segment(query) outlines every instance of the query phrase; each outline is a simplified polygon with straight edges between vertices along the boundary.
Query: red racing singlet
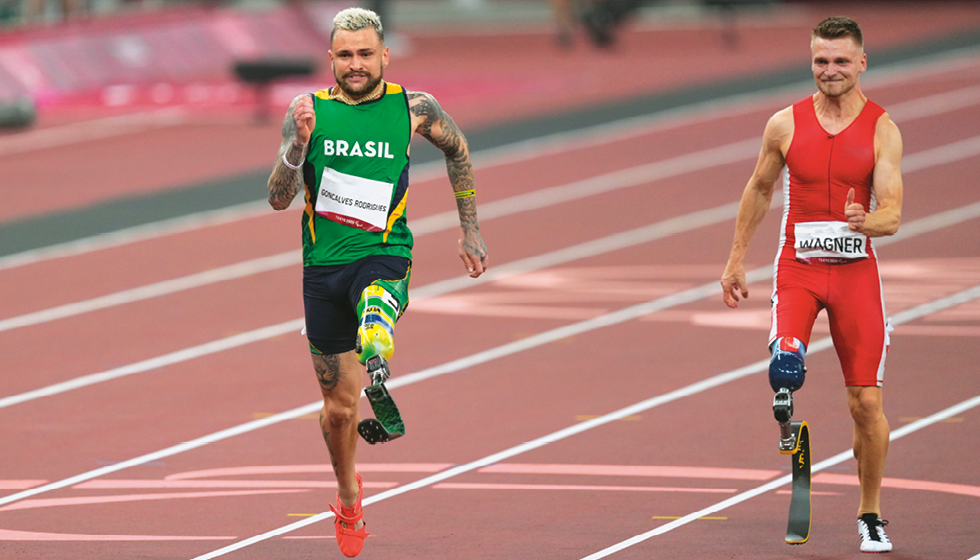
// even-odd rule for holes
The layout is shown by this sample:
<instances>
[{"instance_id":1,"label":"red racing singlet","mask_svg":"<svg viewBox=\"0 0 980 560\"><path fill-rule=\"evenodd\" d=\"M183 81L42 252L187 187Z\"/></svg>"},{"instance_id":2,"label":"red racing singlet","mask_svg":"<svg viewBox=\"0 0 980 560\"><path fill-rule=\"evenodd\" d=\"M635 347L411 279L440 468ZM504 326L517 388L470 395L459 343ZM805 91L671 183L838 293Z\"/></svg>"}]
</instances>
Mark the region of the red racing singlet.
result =
<instances>
[{"instance_id":1,"label":"red racing singlet","mask_svg":"<svg viewBox=\"0 0 980 560\"><path fill-rule=\"evenodd\" d=\"M828 134L817 119L812 96L793 104L794 134L785 158L789 175L784 190L783 220L778 258L813 262L840 263L862 258L876 258L869 237L847 230L844 209L849 189L855 188L855 202L861 203L867 212L875 211L876 205L873 190L873 173L875 165L874 140L877 121L885 112L883 108L869 100L858 116L846 129L835 135Z\"/></svg>"}]
</instances>

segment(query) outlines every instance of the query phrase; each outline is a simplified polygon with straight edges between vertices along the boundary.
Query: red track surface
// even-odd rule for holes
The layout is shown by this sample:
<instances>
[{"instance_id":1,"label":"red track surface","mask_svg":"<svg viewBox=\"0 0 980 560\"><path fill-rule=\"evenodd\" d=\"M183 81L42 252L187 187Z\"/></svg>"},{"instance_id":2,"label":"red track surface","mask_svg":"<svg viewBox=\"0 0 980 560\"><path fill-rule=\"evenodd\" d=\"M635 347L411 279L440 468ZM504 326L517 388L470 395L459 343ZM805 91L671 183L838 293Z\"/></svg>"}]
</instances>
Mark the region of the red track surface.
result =
<instances>
[{"instance_id":1,"label":"red track surface","mask_svg":"<svg viewBox=\"0 0 980 560\"><path fill-rule=\"evenodd\" d=\"M786 458L776 453L769 390L762 371L645 410L447 479L367 506L370 537L362 558L537 558L577 560L762 485L788 471ZM483 219L494 274L525 258L532 268L435 296L428 285L460 276L452 227L418 236L412 309L399 324L393 380L634 305L716 282L728 253L734 214L699 228L692 224L664 237L545 266L542 255L737 200L755 161L752 152L720 166L707 158L695 170L579 198ZM451 373L392 388L409 429L404 440L358 450L368 497L480 459L764 359L770 281L760 281L739 311L726 310L712 287L702 299L457 368ZM325 510L334 493L314 413L0 506L0 552L3 558L194 558ZM55 482L314 402L318 396L303 338L295 327L280 335L0 409L0 496ZM0 332L4 398L302 317L297 265ZM0 270L0 321L252 259L297 250L299 213L294 209L75 256ZM882 503L898 558L964 559L979 554L980 477L974 464L980 410L973 408L892 442ZM612 558L849 558L858 555L853 515L858 499L854 461L847 459L816 475L811 542L799 548L781 543L789 497L774 490L614 553ZM941 164L932 149L976 138L980 116L975 100L956 110L917 100L980 85L980 56L973 55L952 71L909 70L922 79L869 80L865 92L891 111L902 130L906 148L904 227L911 233L920 219L979 202L972 184L980 166L978 150ZM548 155L476 169L482 207L511 197L755 138L769 115L794 99L774 96L637 134ZM978 395L980 304L977 299L901 324L893 334L886 376L886 409L893 431ZM974 217L881 246L882 274L890 315L980 285L980 229ZM278 141L275 129L203 125L143 133L165 153L124 180L135 190L162 188L190 170L210 175L172 143L180 135L220 147L199 161L268 159ZM797 396L797 417L810 422L816 462L849 450L852 434L835 355L812 351L807 385ZM329 519L229 552L227 558L339 557ZM29 153L37 161L74 161L106 154L104 175L131 135ZM452 209L445 179L413 182L412 220ZM752 268L772 262L779 212L773 209L748 256ZM46 207L35 192L14 214L30 214ZM0 156L4 171L24 165L25 156ZM93 200L116 195L92 190ZM827 336L820 322L813 338Z\"/></svg>"}]
</instances>

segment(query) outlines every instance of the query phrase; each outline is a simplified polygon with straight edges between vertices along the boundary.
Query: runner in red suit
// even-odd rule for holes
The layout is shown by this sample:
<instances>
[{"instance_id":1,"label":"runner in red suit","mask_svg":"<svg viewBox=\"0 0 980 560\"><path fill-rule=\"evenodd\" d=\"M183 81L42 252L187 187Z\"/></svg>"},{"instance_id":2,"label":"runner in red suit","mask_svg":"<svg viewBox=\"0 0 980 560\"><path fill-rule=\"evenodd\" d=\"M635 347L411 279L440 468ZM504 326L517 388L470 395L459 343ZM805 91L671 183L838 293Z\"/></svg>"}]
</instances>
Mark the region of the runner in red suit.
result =
<instances>
[{"instance_id":1,"label":"runner in red suit","mask_svg":"<svg viewBox=\"0 0 980 560\"><path fill-rule=\"evenodd\" d=\"M902 140L898 129L883 109L867 99L860 89L859 76L868 67L860 27L849 18L837 17L824 20L813 31L811 41L812 69L819 92L775 114L766 125L758 164L742 195L731 254L721 280L724 302L733 309L748 292L743 262L750 240L769 208L775 185L785 166L783 219L772 301L772 326L769 341L773 355L769 377L773 389L794 391L802 387L805 371L803 360L817 312L826 308L833 340L843 371L849 407L854 423L854 447L862 496L857 513L862 552L888 552L892 546L883 529L880 507L880 487L889 439L889 426L882 409L882 389L885 355L888 344L888 327L872 238L894 234L900 225L903 187L900 171Z\"/></svg>"}]
</instances>

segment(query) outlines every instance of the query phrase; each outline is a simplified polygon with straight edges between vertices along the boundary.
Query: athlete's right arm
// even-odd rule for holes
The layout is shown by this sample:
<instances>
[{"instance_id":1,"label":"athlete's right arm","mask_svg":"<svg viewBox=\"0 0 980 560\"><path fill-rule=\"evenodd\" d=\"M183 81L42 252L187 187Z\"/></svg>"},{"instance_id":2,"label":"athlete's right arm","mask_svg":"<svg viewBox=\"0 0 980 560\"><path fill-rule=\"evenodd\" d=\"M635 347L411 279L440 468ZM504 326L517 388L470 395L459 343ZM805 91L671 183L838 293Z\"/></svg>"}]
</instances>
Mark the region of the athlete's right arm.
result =
<instances>
[{"instance_id":1,"label":"athlete's right arm","mask_svg":"<svg viewBox=\"0 0 980 560\"><path fill-rule=\"evenodd\" d=\"M768 211L776 182L785 163L785 154L792 138L793 130L793 116L791 107L775 114L768 122L764 133L761 151L754 171L743 192L737 216L734 239L729 258L721 280L724 302L731 308L737 308L739 299L749 297L743 262L751 239Z\"/></svg>"},{"instance_id":2,"label":"athlete's right arm","mask_svg":"<svg viewBox=\"0 0 980 560\"><path fill-rule=\"evenodd\" d=\"M282 141L272 173L268 181L269 203L276 210L286 210L298 192L303 183L302 165L306 158L307 148L315 123L315 116L312 99L309 95L304 94L294 99L286 113L282 127ZM286 162L299 168L293 170Z\"/></svg>"}]
</instances>

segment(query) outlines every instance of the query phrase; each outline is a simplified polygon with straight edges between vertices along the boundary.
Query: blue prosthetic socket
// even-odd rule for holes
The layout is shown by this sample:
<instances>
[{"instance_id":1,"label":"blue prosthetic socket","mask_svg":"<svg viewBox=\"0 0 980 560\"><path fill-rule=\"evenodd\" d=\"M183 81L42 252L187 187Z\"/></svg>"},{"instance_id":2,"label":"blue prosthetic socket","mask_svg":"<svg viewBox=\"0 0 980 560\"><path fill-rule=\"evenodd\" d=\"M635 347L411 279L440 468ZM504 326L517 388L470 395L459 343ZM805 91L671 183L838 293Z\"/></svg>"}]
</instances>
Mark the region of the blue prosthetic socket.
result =
<instances>
[{"instance_id":1,"label":"blue prosthetic socket","mask_svg":"<svg viewBox=\"0 0 980 560\"><path fill-rule=\"evenodd\" d=\"M772 355L769 367L769 379L772 389L776 392L787 388L790 392L794 392L804 385L806 369L804 361L806 347L801 341L792 337L781 337L772 344Z\"/></svg>"}]
</instances>

